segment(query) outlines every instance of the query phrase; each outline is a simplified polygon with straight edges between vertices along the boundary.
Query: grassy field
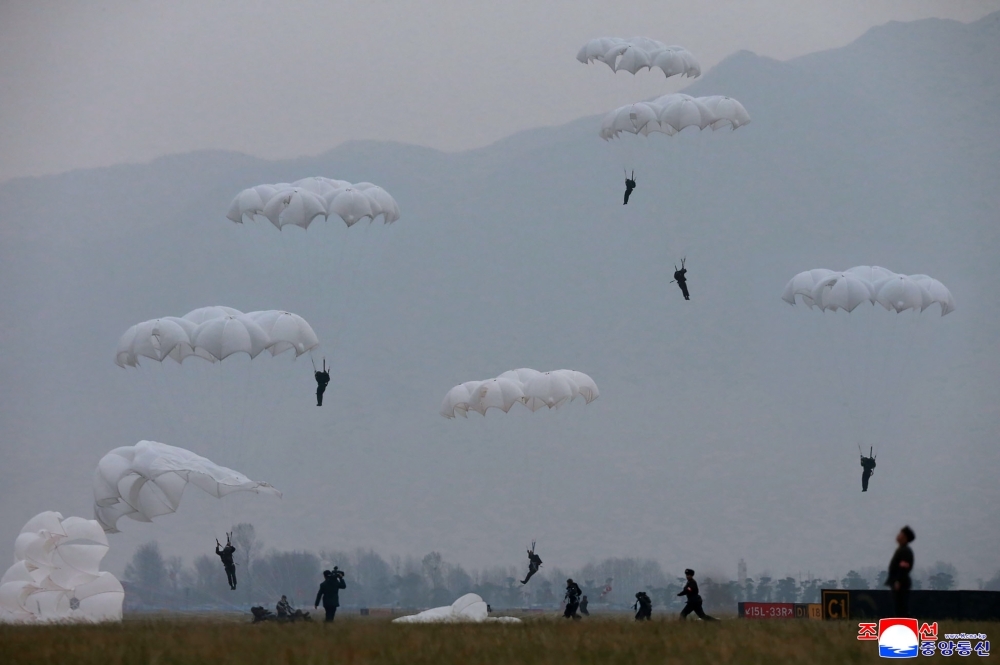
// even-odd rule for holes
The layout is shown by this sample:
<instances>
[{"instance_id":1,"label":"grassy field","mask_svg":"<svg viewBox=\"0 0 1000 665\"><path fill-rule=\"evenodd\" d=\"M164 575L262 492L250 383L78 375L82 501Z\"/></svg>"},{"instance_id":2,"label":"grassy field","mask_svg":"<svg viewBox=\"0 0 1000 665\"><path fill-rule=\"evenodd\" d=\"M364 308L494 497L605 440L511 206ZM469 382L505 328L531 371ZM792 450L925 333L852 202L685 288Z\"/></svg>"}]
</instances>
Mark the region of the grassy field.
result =
<instances>
[{"instance_id":1,"label":"grassy field","mask_svg":"<svg viewBox=\"0 0 1000 665\"><path fill-rule=\"evenodd\" d=\"M857 641L857 623L798 620L772 621L727 620L716 623L680 622L671 618L641 624L622 618L596 618L574 623L554 618L532 618L519 625L392 625L387 619L346 617L329 626L318 623L252 625L241 620L153 618L127 620L120 625L26 627L0 626L0 663L11 665L59 664L90 665L148 664L278 665L334 663L359 664L439 665L458 662L464 665L577 663L645 665L656 663L818 664L873 663L881 661L875 643ZM948 632L982 632L1000 641L1000 623L946 622Z\"/></svg>"}]
</instances>

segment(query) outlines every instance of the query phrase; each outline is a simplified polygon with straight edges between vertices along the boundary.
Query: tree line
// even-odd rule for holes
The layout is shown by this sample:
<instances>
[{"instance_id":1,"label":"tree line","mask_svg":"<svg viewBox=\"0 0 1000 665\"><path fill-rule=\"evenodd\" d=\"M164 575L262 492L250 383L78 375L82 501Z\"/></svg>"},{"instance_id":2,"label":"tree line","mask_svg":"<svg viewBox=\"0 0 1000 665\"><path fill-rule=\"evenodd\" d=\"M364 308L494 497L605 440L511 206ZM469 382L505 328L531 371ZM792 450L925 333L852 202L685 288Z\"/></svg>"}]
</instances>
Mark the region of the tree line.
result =
<instances>
[{"instance_id":1,"label":"tree line","mask_svg":"<svg viewBox=\"0 0 1000 665\"><path fill-rule=\"evenodd\" d=\"M179 556L164 557L156 540L139 546L124 573L127 610L244 610L252 605L272 606L284 594L297 607L311 607L324 570L336 566L345 571L348 586L340 595L342 605L350 607L422 608L447 605L465 593L477 593L496 609L519 608L556 609L561 603L567 577L579 582L593 609L623 609L633 604L635 591L646 590L659 610L680 611L684 600L676 596L684 584L684 576L667 574L656 560L614 556L570 570L546 563L528 585L519 584L527 565L497 566L468 570L433 551L422 557L383 556L371 549L304 551L266 550L251 524L238 524L232 529L239 588L230 591L220 559L214 554L199 555L187 566ZM819 603L821 588L880 588L885 575L884 569L869 567L850 571L839 579L758 576L740 581L704 573L697 576L707 610L732 614L739 601ZM915 578L915 588L954 589L958 571L951 565L940 561ZM981 587L1000 590L1000 572Z\"/></svg>"}]
</instances>

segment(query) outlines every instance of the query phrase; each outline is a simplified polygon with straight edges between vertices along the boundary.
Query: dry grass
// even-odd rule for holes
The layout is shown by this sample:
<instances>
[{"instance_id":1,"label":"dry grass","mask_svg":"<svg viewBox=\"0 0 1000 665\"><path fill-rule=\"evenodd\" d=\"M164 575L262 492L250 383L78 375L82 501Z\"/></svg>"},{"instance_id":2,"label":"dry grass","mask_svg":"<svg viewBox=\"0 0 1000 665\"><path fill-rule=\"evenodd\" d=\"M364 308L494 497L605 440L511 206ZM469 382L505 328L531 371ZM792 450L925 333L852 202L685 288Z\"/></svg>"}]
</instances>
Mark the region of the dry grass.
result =
<instances>
[{"instance_id":1,"label":"dry grass","mask_svg":"<svg viewBox=\"0 0 1000 665\"><path fill-rule=\"evenodd\" d=\"M612 664L644 665L657 663L819 664L880 662L875 644L856 640L857 625L849 622L732 620L711 624L663 619L640 625L624 618L599 618L573 623L553 618L533 618L520 625L392 625L387 619L346 617L329 626L320 623L251 625L242 620L174 618L128 620L119 625L27 627L0 626L0 664L23 665L71 663L77 665L158 664L268 665L357 664L441 665L451 663L466 665L519 664ZM1000 637L1000 624L947 622L947 631L982 632Z\"/></svg>"}]
</instances>

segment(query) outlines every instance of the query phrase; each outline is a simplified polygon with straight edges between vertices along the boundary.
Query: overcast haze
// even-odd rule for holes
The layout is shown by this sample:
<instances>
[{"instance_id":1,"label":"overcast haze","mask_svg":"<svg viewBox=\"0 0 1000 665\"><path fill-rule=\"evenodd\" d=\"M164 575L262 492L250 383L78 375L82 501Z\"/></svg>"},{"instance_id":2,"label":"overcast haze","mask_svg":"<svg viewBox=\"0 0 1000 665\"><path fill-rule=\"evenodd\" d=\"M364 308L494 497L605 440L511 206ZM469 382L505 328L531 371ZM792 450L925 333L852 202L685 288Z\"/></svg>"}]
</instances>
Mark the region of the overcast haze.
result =
<instances>
[{"instance_id":1,"label":"overcast haze","mask_svg":"<svg viewBox=\"0 0 1000 665\"><path fill-rule=\"evenodd\" d=\"M780 60L846 44L871 27L888 21L938 17L970 21L1000 8L1000 0L845 0L840 2L635 0L613 3L594 1L421 2L376 0L368 2L71 2L0 2L0 179L145 160L161 155L208 148L235 150L270 159L315 155L351 139L397 140L451 151L482 146L519 130L562 123L682 86L689 80L675 79L665 86L661 74L616 75L603 65L584 67L572 56L591 37L645 35L690 49L707 70L729 54L745 49Z\"/></svg>"},{"instance_id":2,"label":"overcast haze","mask_svg":"<svg viewBox=\"0 0 1000 665\"><path fill-rule=\"evenodd\" d=\"M687 566L732 578L743 556L751 573L840 575L852 568L886 565L900 524L915 526L917 568L940 559L957 565L963 585L995 575L1000 547L998 289L1000 136L990 120L999 106L1000 13L969 24L933 19L875 27L844 47L780 61L745 51L727 57L688 88L695 95L728 94L744 102L754 121L739 130L657 137L636 157L639 185L628 207L621 206L623 154L597 137L600 116L577 117L618 102L593 92L611 83L610 70L579 65L574 53L604 22L573 26L582 14L559 19L558 44L534 71L532 92L511 107L487 68L454 89L435 88L462 139L436 139L430 120L363 127L369 111L419 120L431 107L359 84L352 103L319 111L286 94L264 113L244 82L225 128L212 123L214 112L140 101L130 116L163 133L144 145L122 119L101 118L124 133L111 136L94 124L107 101L32 56L41 80L65 82L40 91L37 113L15 102L15 149L4 148L4 172L15 175L222 145L262 154L283 152L254 134L283 126L308 156L277 161L217 150L0 183L0 329L7 351L1 358L0 552L9 551L23 522L43 509L90 516L92 471L101 454L144 438L187 447L284 490L283 500L232 495L221 502L189 491L179 512L148 524L123 520L105 564L118 574L137 544L154 538L189 562L235 521L253 521L267 545L287 549L374 547L382 552L421 555L433 550L470 567L521 562L525 545L536 537L547 564L568 568L608 555L652 557L673 573ZM216 304L298 312L314 325L334 373L322 410L315 407L311 365L285 357L121 370L112 362L118 336L138 321ZM860 333L845 320L781 303L783 284L799 270L861 264L936 276L954 292L959 310L942 319L935 308L913 321L866 307ZM311 175L377 182L397 197L403 217L393 226L318 222L306 232L230 223L224 213L240 188ZM519 367L579 369L593 375L603 394L593 404L446 421L437 414L441 398L452 385ZM707 14L690 27L667 33L609 20L607 33L641 33L686 45L707 63L772 34L712 39ZM324 151L346 137L378 135L451 148L482 143L515 128L559 121L546 97L562 78L575 80L557 95L566 123L522 132L475 150L452 152L388 141L352 141ZM861 494L856 444L875 445L880 462L869 493ZM693 300L685 304L669 281L673 263L686 253ZM78 131L68 134L60 115L81 95ZM357 112L356 124L297 116L305 105L320 116ZM787 24L773 35L797 34L777 57L805 50L805 39ZM104 59L138 62L93 34ZM221 45L192 59L209 68L230 52ZM522 48L481 60L531 64ZM865 29L856 17L841 22L842 42ZM164 60L150 80L185 78ZM365 71L358 51L334 71ZM195 99L215 85L202 79L185 93ZM63 15L52 30L84 31ZM272 38L283 43L300 41L284 26ZM518 30L483 17L483 24L509 35ZM183 138L167 131L172 122L190 129ZM930 13L947 5L904 4ZM330 34L352 33L345 17ZM38 161L9 160L18 148ZM492 120L466 118L480 106Z\"/></svg>"}]
</instances>

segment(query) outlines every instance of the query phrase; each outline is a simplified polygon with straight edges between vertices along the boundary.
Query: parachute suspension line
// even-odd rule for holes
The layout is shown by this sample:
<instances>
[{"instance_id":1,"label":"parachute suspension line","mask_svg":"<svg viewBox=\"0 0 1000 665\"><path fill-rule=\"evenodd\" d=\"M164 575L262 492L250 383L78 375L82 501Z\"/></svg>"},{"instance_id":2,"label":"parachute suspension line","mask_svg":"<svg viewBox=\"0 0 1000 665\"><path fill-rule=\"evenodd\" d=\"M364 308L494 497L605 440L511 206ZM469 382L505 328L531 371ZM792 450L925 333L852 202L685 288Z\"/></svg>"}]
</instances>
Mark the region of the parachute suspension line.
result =
<instances>
[{"instance_id":1,"label":"parachute suspension line","mask_svg":"<svg viewBox=\"0 0 1000 665\"><path fill-rule=\"evenodd\" d=\"M368 244L368 230L373 222L369 221L357 242L361 247L353 253L356 258L349 256L346 261L349 273L347 277L347 288L344 293L343 304L343 311L337 314L338 325L336 327L336 335L333 349L339 349L342 336L349 322L349 318L353 319L353 314L360 298L355 285L358 273L363 268L365 249ZM340 358L335 357L331 364ZM365 222L362 220L359 224Z\"/></svg>"},{"instance_id":2,"label":"parachute suspension line","mask_svg":"<svg viewBox=\"0 0 1000 665\"><path fill-rule=\"evenodd\" d=\"M245 383L242 416L239 429L239 442L244 445L246 435L246 420L250 405L254 400L250 399L253 386L253 367L254 363L252 359L248 364L248 369ZM245 465L246 460L240 458L239 463L241 467ZM242 450L247 450L250 448L245 445L237 446Z\"/></svg>"},{"instance_id":3,"label":"parachute suspension line","mask_svg":"<svg viewBox=\"0 0 1000 665\"><path fill-rule=\"evenodd\" d=\"M875 346L877 342L875 333L876 323L876 318L879 314L874 308L879 305L872 305L870 314L866 322L867 334L867 339L864 347L869 358L865 363L862 390L862 404L865 409L865 422L871 422L875 414L874 397L877 393L871 390L871 384L873 380L872 373L872 365L871 358L872 350Z\"/></svg>"},{"instance_id":4,"label":"parachute suspension line","mask_svg":"<svg viewBox=\"0 0 1000 665\"><path fill-rule=\"evenodd\" d=\"M894 312L885 313L891 317L888 333L882 343L888 345L882 357L883 365L878 377L880 383L875 394L879 395L884 404L881 414L874 414L871 421L873 431L878 437L881 442L886 442L889 434L888 424L894 410L893 405L896 397L900 391L898 385L893 385L892 379L894 357L899 346L899 334L897 330L901 314Z\"/></svg>"}]
</instances>

